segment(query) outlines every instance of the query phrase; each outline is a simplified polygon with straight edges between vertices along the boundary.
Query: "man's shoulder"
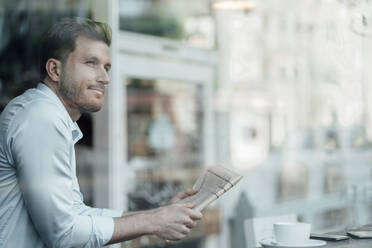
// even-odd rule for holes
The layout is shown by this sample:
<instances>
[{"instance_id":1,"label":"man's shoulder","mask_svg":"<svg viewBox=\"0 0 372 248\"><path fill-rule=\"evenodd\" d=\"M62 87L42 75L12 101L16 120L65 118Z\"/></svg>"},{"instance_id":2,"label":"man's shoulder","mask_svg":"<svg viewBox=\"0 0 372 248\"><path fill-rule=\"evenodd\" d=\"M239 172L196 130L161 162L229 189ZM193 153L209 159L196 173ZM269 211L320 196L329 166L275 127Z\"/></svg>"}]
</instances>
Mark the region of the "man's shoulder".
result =
<instances>
[{"instance_id":1,"label":"man's shoulder","mask_svg":"<svg viewBox=\"0 0 372 248\"><path fill-rule=\"evenodd\" d=\"M59 104L35 89L30 89L21 95L15 98L7 105L2 114L3 119L8 119L9 122L15 122L14 125L18 122L39 121L41 122L46 121L66 121L66 117L64 111Z\"/></svg>"}]
</instances>

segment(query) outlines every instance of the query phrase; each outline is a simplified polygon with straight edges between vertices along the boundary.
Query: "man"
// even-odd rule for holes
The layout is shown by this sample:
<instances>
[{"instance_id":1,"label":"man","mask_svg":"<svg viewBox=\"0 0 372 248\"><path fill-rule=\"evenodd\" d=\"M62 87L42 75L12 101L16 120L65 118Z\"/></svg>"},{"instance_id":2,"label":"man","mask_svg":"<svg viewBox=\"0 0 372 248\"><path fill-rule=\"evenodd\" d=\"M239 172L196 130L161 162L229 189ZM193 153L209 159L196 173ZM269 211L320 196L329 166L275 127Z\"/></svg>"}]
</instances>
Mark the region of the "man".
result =
<instances>
[{"instance_id":1,"label":"man","mask_svg":"<svg viewBox=\"0 0 372 248\"><path fill-rule=\"evenodd\" d=\"M41 69L43 81L35 89L31 89L11 101L0 116L0 247L34 247L98 247L131 239L141 235L154 234L166 240L178 240L184 238L202 217L201 213L193 209L193 204L178 204L174 202L196 192L188 191L179 194L173 198L170 205L151 210L123 214L115 210L91 208L84 205L76 177L74 144L83 136L76 123L82 113L98 111L102 106L106 87L109 83L110 58L109 49L111 36L109 28L104 24L85 19L67 19L54 25L46 35L42 45Z\"/></svg>"}]
</instances>

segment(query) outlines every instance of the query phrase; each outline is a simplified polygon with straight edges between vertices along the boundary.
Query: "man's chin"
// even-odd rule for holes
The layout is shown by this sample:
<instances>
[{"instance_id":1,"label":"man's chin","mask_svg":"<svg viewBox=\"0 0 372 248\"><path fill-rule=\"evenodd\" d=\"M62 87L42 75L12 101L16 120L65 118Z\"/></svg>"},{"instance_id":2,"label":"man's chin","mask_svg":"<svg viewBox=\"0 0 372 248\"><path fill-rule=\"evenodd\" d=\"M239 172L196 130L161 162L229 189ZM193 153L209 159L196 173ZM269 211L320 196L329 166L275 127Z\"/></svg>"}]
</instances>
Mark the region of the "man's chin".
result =
<instances>
[{"instance_id":1,"label":"man's chin","mask_svg":"<svg viewBox=\"0 0 372 248\"><path fill-rule=\"evenodd\" d=\"M101 110L102 106L102 104L98 104L100 105L94 105L86 106L83 110L83 112L88 112L86 113L93 112L99 112L97 111Z\"/></svg>"},{"instance_id":2,"label":"man's chin","mask_svg":"<svg viewBox=\"0 0 372 248\"><path fill-rule=\"evenodd\" d=\"M102 107L96 107L98 108L94 108L89 111L90 112L96 112L100 111Z\"/></svg>"}]
</instances>

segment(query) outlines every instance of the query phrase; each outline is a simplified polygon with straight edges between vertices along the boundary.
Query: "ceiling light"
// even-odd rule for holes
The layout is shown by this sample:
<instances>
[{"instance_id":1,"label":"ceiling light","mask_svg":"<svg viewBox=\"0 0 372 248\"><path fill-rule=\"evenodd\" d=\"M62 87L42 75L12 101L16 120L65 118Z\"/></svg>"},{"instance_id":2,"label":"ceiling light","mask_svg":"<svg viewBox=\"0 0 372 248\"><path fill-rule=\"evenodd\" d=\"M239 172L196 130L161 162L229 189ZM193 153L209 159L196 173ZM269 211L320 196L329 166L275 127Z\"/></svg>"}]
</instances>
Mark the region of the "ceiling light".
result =
<instances>
[{"instance_id":1,"label":"ceiling light","mask_svg":"<svg viewBox=\"0 0 372 248\"><path fill-rule=\"evenodd\" d=\"M245 0L220 0L222 1L217 1L211 4L214 9L221 10L250 10L256 7L256 4L253 2Z\"/></svg>"}]
</instances>

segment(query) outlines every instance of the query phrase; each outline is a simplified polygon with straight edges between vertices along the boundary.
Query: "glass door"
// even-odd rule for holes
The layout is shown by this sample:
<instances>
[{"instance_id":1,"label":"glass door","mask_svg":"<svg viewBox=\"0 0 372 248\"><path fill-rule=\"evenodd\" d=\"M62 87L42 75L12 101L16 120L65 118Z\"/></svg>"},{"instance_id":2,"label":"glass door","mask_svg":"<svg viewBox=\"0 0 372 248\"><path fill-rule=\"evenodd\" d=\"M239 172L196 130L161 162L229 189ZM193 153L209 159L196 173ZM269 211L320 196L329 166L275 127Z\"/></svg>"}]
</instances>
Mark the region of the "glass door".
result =
<instances>
[{"instance_id":1,"label":"glass door","mask_svg":"<svg viewBox=\"0 0 372 248\"><path fill-rule=\"evenodd\" d=\"M214 82L215 70L214 53L206 50L185 47L180 42L136 34L121 32L119 44L120 55L116 63L120 65L120 72L114 80L121 82L123 96L121 100L123 104L124 121L122 126L125 143L123 144L124 162L119 170L121 185L117 184L122 190L122 195L112 196L121 198L125 209L132 211L150 209L164 205L178 192L192 187L197 177L204 167L215 163L215 155L214 126L212 104L212 86ZM175 247L204 247L205 239L208 232L216 232L218 228L211 228L207 223L203 223L189 235L188 239L180 243ZM167 247L165 242L152 237L143 237L126 243L131 247ZM112 91L112 96L119 93ZM215 220L214 216L208 220ZM115 140L114 133L112 139Z\"/></svg>"},{"instance_id":2,"label":"glass door","mask_svg":"<svg viewBox=\"0 0 372 248\"><path fill-rule=\"evenodd\" d=\"M203 110L202 85L192 84L187 82L172 80L128 78L126 86L127 92L126 98L127 112L127 156L128 166L135 171L135 185L128 193L128 210L138 210L149 209L164 205L178 192L186 188L192 187L192 183L203 166Z\"/></svg>"}]
</instances>

